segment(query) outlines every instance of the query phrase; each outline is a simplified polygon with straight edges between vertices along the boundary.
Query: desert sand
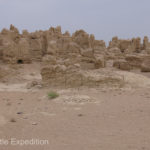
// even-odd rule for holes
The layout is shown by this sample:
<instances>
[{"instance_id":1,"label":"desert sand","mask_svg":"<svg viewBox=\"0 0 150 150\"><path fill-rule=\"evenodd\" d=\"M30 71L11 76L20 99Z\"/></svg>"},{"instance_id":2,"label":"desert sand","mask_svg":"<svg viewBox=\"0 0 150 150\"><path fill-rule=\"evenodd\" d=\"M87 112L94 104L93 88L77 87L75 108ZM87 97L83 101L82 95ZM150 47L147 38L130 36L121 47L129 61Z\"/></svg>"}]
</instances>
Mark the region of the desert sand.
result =
<instances>
[{"instance_id":1,"label":"desert sand","mask_svg":"<svg viewBox=\"0 0 150 150\"><path fill-rule=\"evenodd\" d=\"M78 31L71 35L67 32L62 35L60 27L55 28L51 28L47 31L38 31L34 33L29 33L25 31L21 35L15 27L11 25L10 30L4 29L0 34L0 59L1 57L0 67L0 150L85 150L150 150L150 66L149 56L150 44L147 37L145 37L142 44L140 38L136 38L129 40L122 40L114 37L107 48L104 41L95 40L94 35L89 35L82 30ZM34 139L41 140L46 140L49 142L43 145L35 144L23 145L10 143L14 140L30 140ZM59 95L54 99L50 99L47 94L52 91L56 91Z\"/></svg>"}]
</instances>

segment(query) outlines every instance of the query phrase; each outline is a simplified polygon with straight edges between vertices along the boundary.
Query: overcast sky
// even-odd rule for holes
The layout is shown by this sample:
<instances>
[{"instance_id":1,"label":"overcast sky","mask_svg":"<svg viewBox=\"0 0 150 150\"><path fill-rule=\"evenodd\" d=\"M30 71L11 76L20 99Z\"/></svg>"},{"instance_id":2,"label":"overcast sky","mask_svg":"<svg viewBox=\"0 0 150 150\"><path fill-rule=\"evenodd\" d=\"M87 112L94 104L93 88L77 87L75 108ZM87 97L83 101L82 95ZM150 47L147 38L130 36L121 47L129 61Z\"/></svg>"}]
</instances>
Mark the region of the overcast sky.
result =
<instances>
[{"instance_id":1,"label":"overcast sky","mask_svg":"<svg viewBox=\"0 0 150 150\"><path fill-rule=\"evenodd\" d=\"M79 29L84 29L86 32L94 34L97 39L103 39L108 42L112 37L117 35L121 38L129 38L138 36L142 37L145 35L150 36L150 17L149 19L150 11L150 0L0 0L0 30L4 27L8 29L10 24L14 24L19 30L26 29L29 31L32 31L42 29L42 30L49 29L50 26L54 26L61 25L62 27L62 31L69 30L71 33Z\"/></svg>"}]
</instances>

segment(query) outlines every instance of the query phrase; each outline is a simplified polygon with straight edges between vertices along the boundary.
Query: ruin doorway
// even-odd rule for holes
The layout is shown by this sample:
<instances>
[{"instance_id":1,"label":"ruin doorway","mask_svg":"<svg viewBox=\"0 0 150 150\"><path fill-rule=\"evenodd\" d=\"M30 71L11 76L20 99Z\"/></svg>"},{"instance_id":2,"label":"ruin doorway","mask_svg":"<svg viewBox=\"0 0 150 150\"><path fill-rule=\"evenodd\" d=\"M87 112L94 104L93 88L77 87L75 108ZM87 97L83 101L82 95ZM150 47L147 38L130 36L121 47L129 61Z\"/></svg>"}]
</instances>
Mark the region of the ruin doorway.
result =
<instances>
[{"instance_id":1,"label":"ruin doorway","mask_svg":"<svg viewBox=\"0 0 150 150\"><path fill-rule=\"evenodd\" d=\"M23 64L24 63L22 59L18 59L20 60L17 60L17 64Z\"/></svg>"}]
</instances>

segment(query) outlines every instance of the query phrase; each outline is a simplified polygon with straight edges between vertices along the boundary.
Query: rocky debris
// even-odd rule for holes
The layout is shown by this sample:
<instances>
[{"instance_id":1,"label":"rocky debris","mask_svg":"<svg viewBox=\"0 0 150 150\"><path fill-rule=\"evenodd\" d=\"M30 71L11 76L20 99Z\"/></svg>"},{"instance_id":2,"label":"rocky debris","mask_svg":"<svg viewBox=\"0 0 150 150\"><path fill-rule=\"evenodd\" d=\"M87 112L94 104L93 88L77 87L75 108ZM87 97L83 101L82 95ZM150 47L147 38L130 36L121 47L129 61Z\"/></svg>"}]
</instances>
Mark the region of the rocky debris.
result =
<instances>
[{"instance_id":1,"label":"rocky debris","mask_svg":"<svg viewBox=\"0 0 150 150\"><path fill-rule=\"evenodd\" d=\"M27 83L26 87L27 89L36 88L41 88L41 84L37 81L34 80L34 81Z\"/></svg>"},{"instance_id":2,"label":"rocky debris","mask_svg":"<svg viewBox=\"0 0 150 150\"><path fill-rule=\"evenodd\" d=\"M15 118L11 118L10 121L10 122L14 123L17 122Z\"/></svg>"},{"instance_id":3,"label":"rocky debris","mask_svg":"<svg viewBox=\"0 0 150 150\"><path fill-rule=\"evenodd\" d=\"M33 122L32 125L38 125L38 123L37 122Z\"/></svg>"},{"instance_id":4,"label":"rocky debris","mask_svg":"<svg viewBox=\"0 0 150 150\"><path fill-rule=\"evenodd\" d=\"M95 100L90 97L86 95L78 95L77 92L74 96L70 95L62 95L61 98L56 99L55 101L57 102L61 102L69 104L82 104L89 103L93 103Z\"/></svg>"},{"instance_id":5,"label":"rocky debris","mask_svg":"<svg viewBox=\"0 0 150 150\"><path fill-rule=\"evenodd\" d=\"M85 115L81 114L76 115L79 117L83 117Z\"/></svg>"},{"instance_id":6,"label":"rocky debris","mask_svg":"<svg viewBox=\"0 0 150 150\"><path fill-rule=\"evenodd\" d=\"M26 116L24 116L23 119L28 119L28 117Z\"/></svg>"},{"instance_id":7,"label":"rocky debris","mask_svg":"<svg viewBox=\"0 0 150 150\"><path fill-rule=\"evenodd\" d=\"M18 116L19 115L23 114L23 112L17 112Z\"/></svg>"}]
</instances>

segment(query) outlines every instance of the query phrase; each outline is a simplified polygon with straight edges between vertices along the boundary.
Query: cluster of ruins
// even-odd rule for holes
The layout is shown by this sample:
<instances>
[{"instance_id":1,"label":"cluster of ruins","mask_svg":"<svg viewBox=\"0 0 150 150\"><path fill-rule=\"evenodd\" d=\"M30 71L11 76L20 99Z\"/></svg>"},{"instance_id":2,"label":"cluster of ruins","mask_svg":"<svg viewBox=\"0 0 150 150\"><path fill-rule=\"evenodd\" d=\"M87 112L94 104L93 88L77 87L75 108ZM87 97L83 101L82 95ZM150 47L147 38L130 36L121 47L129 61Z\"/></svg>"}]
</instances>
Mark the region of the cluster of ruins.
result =
<instances>
[{"instance_id":1,"label":"cluster of ruins","mask_svg":"<svg viewBox=\"0 0 150 150\"><path fill-rule=\"evenodd\" d=\"M23 30L21 35L17 28L11 25L9 30L4 28L0 33L0 58L1 62L13 64L31 63L37 61L41 62L43 66L41 73L43 80L48 83L62 84L85 85L87 79L90 84L90 79L85 78L86 72L88 70L94 71L101 68L113 67L119 69L129 71L133 69L138 68L145 72L150 72L150 43L148 37L145 36L142 43L140 38L134 38L130 40L126 40L118 39L118 37L113 37L107 48L103 40L96 40L94 35L87 34L84 30L79 30L72 34L72 35L67 31L64 33L61 32L61 27L59 26L55 28L51 27L49 30L43 31L37 31L30 34L27 30ZM112 62L110 66L110 62ZM77 79L78 77L78 83Z\"/></svg>"}]
</instances>

